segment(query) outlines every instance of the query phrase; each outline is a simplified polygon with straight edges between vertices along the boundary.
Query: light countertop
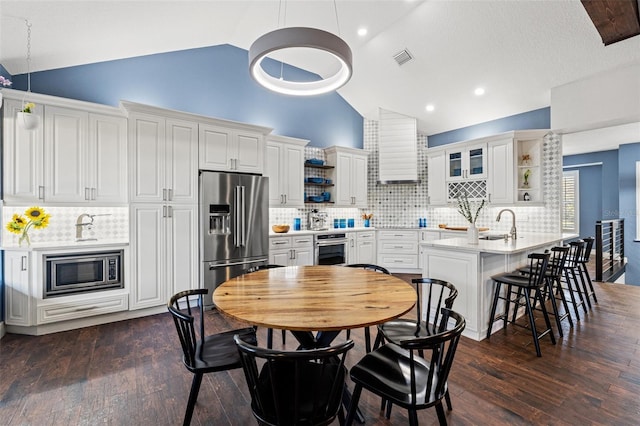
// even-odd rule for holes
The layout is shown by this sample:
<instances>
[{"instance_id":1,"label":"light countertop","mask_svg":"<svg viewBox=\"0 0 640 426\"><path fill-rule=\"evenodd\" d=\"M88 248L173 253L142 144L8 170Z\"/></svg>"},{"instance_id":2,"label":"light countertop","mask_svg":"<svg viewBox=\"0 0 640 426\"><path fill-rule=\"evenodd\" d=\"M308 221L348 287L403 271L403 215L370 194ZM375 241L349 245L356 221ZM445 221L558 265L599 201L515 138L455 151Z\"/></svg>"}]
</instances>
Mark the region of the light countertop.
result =
<instances>
[{"instance_id":1,"label":"light countertop","mask_svg":"<svg viewBox=\"0 0 640 426\"><path fill-rule=\"evenodd\" d=\"M371 227L353 227L351 228L331 228L324 230L313 231L311 230L306 230L296 231L290 230L286 233L276 233L272 231L269 232L269 237L281 237L294 236L311 235L324 234L341 233L356 232L369 231L373 231L377 228Z\"/></svg>"},{"instance_id":2,"label":"light countertop","mask_svg":"<svg viewBox=\"0 0 640 426\"><path fill-rule=\"evenodd\" d=\"M425 246L456 251L476 252L481 253L506 254L517 253L540 248L579 236L575 234L557 233L520 233L516 240L509 239L506 243L504 239L494 240L478 240L478 244L470 244L466 237L462 237L423 242L420 244Z\"/></svg>"},{"instance_id":3,"label":"light countertop","mask_svg":"<svg viewBox=\"0 0 640 426\"><path fill-rule=\"evenodd\" d=\"M128 246L129 242L125 240L99 239L100 240L86 241L61 241L51 242L33 243L29 246L25 245L21 247L16 245L9 245L0 247L0 250L11 251L36 251L57 250L76 249L80 250L91 249L107 249L114 246Z\"/></svg>"}]
</instances>

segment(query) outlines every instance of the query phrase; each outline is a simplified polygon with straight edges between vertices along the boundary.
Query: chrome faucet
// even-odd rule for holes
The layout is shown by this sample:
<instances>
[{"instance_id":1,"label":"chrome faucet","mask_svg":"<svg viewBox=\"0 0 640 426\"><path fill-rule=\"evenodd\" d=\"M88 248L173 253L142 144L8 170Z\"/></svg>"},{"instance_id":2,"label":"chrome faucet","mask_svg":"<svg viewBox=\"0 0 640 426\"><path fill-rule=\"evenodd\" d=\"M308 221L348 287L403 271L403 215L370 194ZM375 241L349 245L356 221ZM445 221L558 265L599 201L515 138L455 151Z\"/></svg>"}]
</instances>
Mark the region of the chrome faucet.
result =
<instances>
[{"instance_id":1,"label":"chrome faucet","mask_svg":"<svg viewBox=\"0 0 640 426\"><path fill-rule=\"evenodd\" d=\"M510 235L513 240L517 239L516 221L516 217L514 212L510 209L502 209L498 214L496 220L498 223L501 219L501 215L503 212L507 212L511 213L512 217L512 226L510 231Z\"/></svg>"},{"instance_id":2,"label":"chrome faucet","mask_svg":"<svg viewBox=\"0 0 640 426\"><path fill-rule=\"evenodd\" d=\"M94 219L94 215L84 213L80 215L79 215L76 221L76 241L80 241L83 240L83 230L85 226L89 227L89 226L93 225ZM89 222L84 222L84 218L89 218Z\"/></svg>"}]
</instances>

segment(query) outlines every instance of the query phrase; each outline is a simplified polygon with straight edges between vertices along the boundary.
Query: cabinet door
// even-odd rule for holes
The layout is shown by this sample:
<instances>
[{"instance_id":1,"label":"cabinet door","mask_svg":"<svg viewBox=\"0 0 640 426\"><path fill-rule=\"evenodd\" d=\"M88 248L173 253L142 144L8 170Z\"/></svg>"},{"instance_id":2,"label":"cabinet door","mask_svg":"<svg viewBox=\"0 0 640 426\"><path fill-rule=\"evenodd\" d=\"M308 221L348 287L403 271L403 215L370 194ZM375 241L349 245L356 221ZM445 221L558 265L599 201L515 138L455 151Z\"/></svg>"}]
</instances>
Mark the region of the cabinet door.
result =
<instances>
[{"instance_id":1,"label":"cabinet door","mask_svg":"<svg viewBox=\"0 0 640 426\"><path fill-rule=\"evenodd\" d=\"M87 183L86 177L88 173L86 169L88 156L87 150L88 120L88 113L83 111L51 106L45 106L45 153L45 174L47 185L47 202L83 202L89 199L86 193Z\"/></svg>"},{"instance_id":2,"label":"cabinet door","mask_svg":"<svg viewBox=\"0 0 640 426\"><path fill-rule=\"evenodd\" d=\"M283 154L282 166L281 169L283 173L282 186L285 197L284 202L285 206L291 208L295 207L304 208L304 148L299 146L291 145L284 145L282 154Z\"/></svg>"},{"instance_id":3,"label":"cabinet door","mask_svg":"<svg viewBox=\"0 0 640 426\"><path fill-rule=\"evenodd\" d=\"M131 200L137 202L162 202L166 193L164 175L166 161L165 144L165 120L159 117L143 114L131 114L129 121L129 157L131 161L130 186Z\"/></svg>"},{"instance_id":4,"label":"cabinet door","mask_svg":"<svg viewBox=\"0 0 640 426\"><path fill-rule=\"evenodd\" d=\"M167 237L167 256L166 260L167 268L167 284L168 298L180 291L199 288L198 254L198 208L194 206L175 204L166 207L166 220L168 228Z\"/></svg>"},{"instance_id":5,"label":"cabinet door","mask_svg":"<svg viewBox=\"0 0 640 426\"><path fill-rule=\"evenodd\" d=\"M351 193L353 200L352 204L353 204L357 207L366 208L368 200L367 199L368 178L367 171L367 156L362 156L354 155L352 160L351 183Z\"/></svg>"},{"instance_id":6,"label":"cabinet door","mask_svg":"<svg viewBox=\"0 0 640 426\"><path fill-rule=\"evenodd\" d=\"M434 154L429 154L427 159L428 183L428 195L429 205L447 205L447 184L445 179L446 173L445 167L446 157L444 150Z\"/></svg>"},{"instance_id":7,"label":"cabinet door","mask_svg":"<svg viewBox=\"0 0 640 426\"><path fill-rule=\"evenodd\" d=\"M352 205L351 181L352 171L352 155L338 152L336 156L336 165L335 193L335 198L336 206Z\"/></svg>"},{"instance_id":8,"label":"cabinet door","mask_svg":"<svg viewBox=\"0 0 640 426\"><path fill-rule=\"evenodd\" d=\"M346 260L347 264L351 264L358 263L357 242L356 232L346 233L348 239Z\"/></svg>"},{"instance_id":9,"label":"cabinet door","mask_svg":"<svg viewBox=\"0 0 640 426\"><path fill-rule=\"evenodd\" d=\"M258 174L262 174L263 170L264 140L263 135L244 132L236 132L234 136L236 147L236 153L233 166L235 171Z\"/></svg>"},{"instance_id":10,"label":"cabinet door","mask_svg":"<svg viewBox=\"0 0 640 426\"><path fill-rule=\"evenodd\" d=\"M513 204L514 198L514 178L513 139L505 139L505 140L490 142L488 146L489 166L487 182L489 202L496 204Z\"/></svg>"},{"instance_id":11,"label":"cabinet door","mask_svg":"<svg viewBox=\"0 0 640 426\"><path fill-rule=\"evenodd\" d=\"M228 171L232 170L232 159L237 156L237 146L234 142L231 130L210 125L199 124L199 168L205 170L224 171Z\"/></svg>"},{"instance_id":12,"label":"cabinet door","mask_svg":"<svg viewBox=\"0 0 640 426\"><path fill-rule=\"evenodd\" d=\"M314 264L314 253L312 245L304 248L300 247L294 249L295 253L291 265L294 266L309 266Z\"/></svg>"},{"instance_id":13,"label":"cabinet door","mask_svg":"<svg viewBox=\"0 0 640 426\"><path fill-rule=\"evenodd\" d=\"M291 255L291 249L286 249L284 250L279 250L273 251L273 250L269 252L269 263L272 264L284 266L288 266L290 261Z\"/></svg>"},{"instance_id":14,"label":"cabinet door","mask_svg":"<svg viewBox=\"0 0 640 426\"><path fill-rule=\"evenodd\" d=\"M29 259L29 253L17 251L4 251L4 275L5 297L5 318L6 324L11 325L28 326L32 325L32 309L30 300Z\"/></svg>"},{"instance_id":15,"label":"cabinet door","mask_svg":"<svg viewBox=\"0 0 640 426\"><path fill-rule=\"evenodd\" d=\"M276 143L267 143L265 150L264 176L269 177L269 205L272 207L282 207L284 202L284 192L282 187L286 184L280 174L284 174L281 161L285 147L284 145Z\"/></svg>"},{"instance_id":16,"label":"cabinet door","mask_svg":"<svg viewBox=\"0 0 640 426\"><path fill-rule=\"evenodd\" d=\"M486 144L477 145L477 146L470 146L466 154L467 158L467 171L466 178L471 179L487 178L487 148Z\"/></svg>"},{"instance_id":17,"label":"cabinet door","mask_svg":"<svg viewBox=\"0 0 640 426\"><path fill-rule=\"evenodd\" d=\"M196 123L186 121L169 119L166 123L165 158L165 175L164 200L174 202L197 203L198 199L198 129Z\"/></svg>"},{"instance_id":18,"label":"cabinet door","mask_svg":"<svg viewBox=\"0 0 640 426\"><path fill-rule=\"evenodd\" d=\"M89 131L88 174L87 178L88 192L85 188L85 194L93 201L108 203L126 203L128 199L127 185L128 181L127 156L127 123L125 118L89 113Z\"/></svg>"},{"instance_id":19,"label":"cabinet door","mask_svg":"<svg viewBox=\"0 0 640 426\"><path fill-rule=\"evenodd\" d=\"M479 145L463 146L446 150L446 180L451 181L458 181L470 179L477 179L486 178L487 174L487 148L486 144L477 144Z\"/></svg>"},{"instance_id":20,"label":"cabinet door","mask_svg":"<svg viewBox=\"0 0 640 426\"><path fill-rule=\"evenodd\" d=\"M375 235L374 233L359 233L357 237L357 263L376 264L377 262Z\"/></svg>"},{"instance_id":21,"label":"cabinet door","mask_svg":"<svg viewBox=\"0 0 640 426\"><path fill-rule=\"evenodd\" d=\"M167 206L159 204L138 205L130 206L131 216L131 262L129 262L131 270L130 297L130 309L138 309L164 305L168 299L168 293L166 289L167 276L166 259L166 249L165 218Z\"/></svg>"},{"instance_id":22,"label":"cabinet door","mask_svg":"<svg viewBox=\"0 0 640 426\"><path fill-rule=\"evenodd\" d=\"M44 155L43 148L43 125L33 130L26 130L17 124L16 113L22 110L22 103L18 101L5 99L3 107L4 112L3 129L3 193L5 202L23 202L28 203L44 201L45 191L43 173L43 159ZM33 113L43 117L43 106L37 104Z\"/></svg>"}]
</instances>

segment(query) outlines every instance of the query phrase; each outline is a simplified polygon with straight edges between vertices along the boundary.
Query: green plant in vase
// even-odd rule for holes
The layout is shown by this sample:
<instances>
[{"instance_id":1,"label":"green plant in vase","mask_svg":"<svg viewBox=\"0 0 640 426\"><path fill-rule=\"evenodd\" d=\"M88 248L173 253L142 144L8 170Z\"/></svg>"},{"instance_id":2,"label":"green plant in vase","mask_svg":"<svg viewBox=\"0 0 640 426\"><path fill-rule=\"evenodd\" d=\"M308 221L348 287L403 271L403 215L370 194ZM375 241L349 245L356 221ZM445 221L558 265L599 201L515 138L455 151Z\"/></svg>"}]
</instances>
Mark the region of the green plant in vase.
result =
<instances>
[{"instance_id":1,"label":"green plant in vase","mask_svg":"<svg viewBox=\"0 0 640 426\"><path fill-rule=\"evenodd\" d=\"M531 174L531 170L529 169L527 169L524 173L523 178L524 176L523 186L526 188L530 187L529 186L529 178Z\"/></svg>"}]
</instances>

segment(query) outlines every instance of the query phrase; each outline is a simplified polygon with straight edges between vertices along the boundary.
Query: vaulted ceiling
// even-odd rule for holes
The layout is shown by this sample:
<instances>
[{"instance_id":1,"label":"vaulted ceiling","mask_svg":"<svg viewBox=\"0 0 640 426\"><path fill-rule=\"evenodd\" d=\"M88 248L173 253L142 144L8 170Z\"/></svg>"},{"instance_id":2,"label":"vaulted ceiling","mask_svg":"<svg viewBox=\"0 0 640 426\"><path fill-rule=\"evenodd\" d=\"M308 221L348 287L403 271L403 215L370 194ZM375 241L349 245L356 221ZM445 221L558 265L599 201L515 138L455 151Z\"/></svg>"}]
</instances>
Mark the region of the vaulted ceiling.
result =
<instances>
[{"instance_id":1,"label":"vaulted ceiling","mask_svg":"<svg viewBox=\"0 0 640 426\"><path fill-rule=\"evenodd\" d=\"M640 63L640 36L631 36L606 46L587 12L592 2L575 0L544 0L446 1L372 0L206 1L116 1L84 0L68 1L2 0L0 4L0 63L12 74L24 73L26 69L26 17L32 24L31 71L43 70L170 51L229 43L247 50L253 41L264 33L283 26L310 26L337 33L352 47L354 59L354 77L338 92L363 116L376 119L379 107L417 118L419 131L433 134L549 106L551 88L633 63ZM294 65L325 76L330 71L318 57L300 57L293 51L283 59ZM620 0L603 0L606 22L619 28L625 15L607 15ZM392 56L406 48L414 59L400 66ZM481 86L486 90L483 96L474 96L474 89ZM359 36L356 31L362 26L368 29L367 35ZM424 109L429 103L435 108L431 113Z\"/></svg>"}]
</instances>

